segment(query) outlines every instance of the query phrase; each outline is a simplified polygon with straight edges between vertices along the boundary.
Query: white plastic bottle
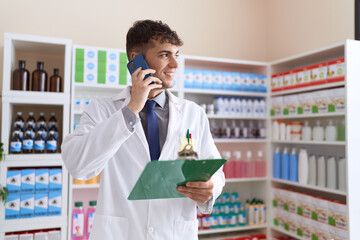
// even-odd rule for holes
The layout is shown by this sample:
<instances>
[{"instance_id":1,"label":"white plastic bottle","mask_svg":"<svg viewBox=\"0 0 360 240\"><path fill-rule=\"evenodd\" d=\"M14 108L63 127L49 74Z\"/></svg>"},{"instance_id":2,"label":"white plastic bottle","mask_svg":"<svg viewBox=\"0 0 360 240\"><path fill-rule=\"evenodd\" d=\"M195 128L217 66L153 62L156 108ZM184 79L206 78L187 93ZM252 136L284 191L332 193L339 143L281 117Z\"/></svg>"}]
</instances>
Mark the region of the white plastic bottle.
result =
<instances>
[{"instance_id":1,"label":"white plastic bottle","mask_svg":"<svg viewBox=\"0 0 360 240\"><path fill-rule=\"evenodd\" d=\"M327 188L334 189L334 191L337 187L337 181L336 166L336 162L335 157L331 156L329 156L327 160L327 176L326 180L327 184Z\"/></svg>"},{"instance_id":2,"label":"white plastic bottle","mask_svg":"<svg viewBox=\"0 0 360 240\"><path fill-rule=\"evenodd\" d=\"M216 115L220 115L220 108L221 110L220 106L221 108L220 103L220 96L216 96L213 101L215 113Z\"/></svg>"},{"instance_id":3,"label":"white plastic bottle","mask_svg":"<svg viewBox=\"0 0 360 240\"><path fill-rule=\"evenodd\" d=\"M325 140L328 141L336 141L337 137L337 130L335 126L333 124L332 120L329 120L328 126L326 127L325 134Z\"/></svg>"},{"instance_id":4,"label":"white plastic bottle","mask_svg":"<svg viewBox=\"0 0 360 240\"><path fill-rule=\"evenodd\" d=\"M346 190L346 159L344 157L340 157L338 161L338 189L341 191L345 192Z\"/></svg>"},{"instance_id":5,"label":"white plastic bottle","mask_svg":"<svg viewBox=\"0 0 360 240\"><path fill-rule=\"evenodd\" d=\"M254 107L252 99L249 97L247 99L247 114L245 115L249 116L253 116L254 112Z\"/></svg>"},{"instance_id":6,"label":"white plastic bottle","mask_svg":"<svg viewBox=\"0 0 360 240\"><path fill-rule=\"evenodd\" d=\"M278 120L274 120L273 123L272 130L273 140L279 140L279 124Z\"/></svg>"},{"instance_id":7,"label":"white plastic bottle","mask_svg":"<svg viewBox=\"0 0 360 240\"><path fill-rule=\"evenodd\" d=\"M316 157L315 155L311 155L309 159L309 184L315 186L316 186L316 185L317 175L316 177L317 172L316 161L317 163Z\"/></svg>"},{"instance_id":8,"label":"white plastic bottle","mask_svg":"<svg viewBox=\"0 0 360 240\"><path fill-rule=\"evenodd\" d=\"M242 108L241 115L243 116L247 116L248 106L247 101L245 97L242 97L241 100L241 107L242 105L241 110Z\"/></svg>"},{"instance_id":9,"label":"white plastic bottle","mask_svg":"<svg viewBox=\"0 0 360 240\"><path fill-rule=\"evenodd\" d=\"M313 129L313 140L316 141L323 141L324 139L324 129L321 125L319 120L316 121L316 125Z\"/></svg>"},{"instance_id":10,"label":"white plastic bottle","mask_svg":"<svg viewBox=\"0 0 360 240\"><path fill-rule=\"evenodd\" d=\"M288 122L285 129L285 137L286 141L290 141L291 139L291 123L289 120Z\"/></svg>"},{"instance_id":11,"label":"white plastic bottle","mask_svg":"<svg viewBox=\"0 0 360 240\"><path fill-rule=\"evenodd\" d=\"M302 128L302 140L305 141L310 141L311 139L311 127L309 125L308 121L306 121L305 120L304 125Z\"/></svg>"},{"instance_id":12,"label":"white plastic bottle","mask_svg":"<svg viewBox=\"0 0 360 240\"><path fill-rule=\"evenodd\" d=\"M266 106L264 98L260 98L260 104L259 102L260 108L259 106L260 112L259 111L260 115L261 116L266 116Z\"/></svg>"},{"instance_id":13,"label":"white plastic bottle","mask_svg":"<svg viewBox=\"0 0 360 240\"><path fill-rule=\"evenodd\" d=\"M239 116L242 114L242 107L240 97L236 97L236 101L235 99L236 103L236 115Z\"/></svg>"},{"instance_id":14,"label":"white plastic bottle","mask_svg":"<svg viewBox=\"0 0 360 240\"><path fill-rule=\"evenodd\" d=\"M280 140L283 141L287 138L285 138L286 136L286 127L285 120L281 120L280 123L280 128L279 126L280 130Z\"/></svg>"},{"instance_id":15,"label":"white plastic bottle","mask_svg":"<svg viewBox=\"0 0 360 240\"><path fill-rule=\"evenodd\" d=\"M230 111L230 102L228 98L229 97L223 97L223 103L224 101L223 108L223 114L225 115L229 115Z\"/></svg>"},{"instance_id":16,"label":"white plastic bottle","mask_svg":"<svg viewBox=\"0 0 360 240\"><path fill-rule=\"evenodd\" d=\"M233 116L237 115L236 114L236 102L235 97L231 96L233 97L230 97L229 106L229 114Z\"/></svg>"},{"instance_id":17,"label":"white plastic bottle","mask_svg":"<svg viewBox=\"0 0 360 240\"><path fill-rule=\"evenodd\" d=\"M260 104L258 98L254 98L253 103L253 116L257 117L260 116Z\"/></svg>"},{"instance_id":18,"label":"white plastic bottle","mask_svg":"<svg viewBox=\"0 0 360 240\"><path fill-rule=\"evenodd\" d=\"M317 175L317 186L325 188L326 186L326 166L325 157L323 156L319 156L317 162L318 162Z\"/></svg>"},{"instance_id":19,"label":"white plastic bottle","mask_svg":"<svg viewBox=\"0 0 360 240\"><path fill-rule=\"evenodd\" d=\"M300 185L301 184L306 184L308 183L309 169L308 154L306 149L302 148L299 153L299 172L298 177Z\"/></svg>"}]
</instances>

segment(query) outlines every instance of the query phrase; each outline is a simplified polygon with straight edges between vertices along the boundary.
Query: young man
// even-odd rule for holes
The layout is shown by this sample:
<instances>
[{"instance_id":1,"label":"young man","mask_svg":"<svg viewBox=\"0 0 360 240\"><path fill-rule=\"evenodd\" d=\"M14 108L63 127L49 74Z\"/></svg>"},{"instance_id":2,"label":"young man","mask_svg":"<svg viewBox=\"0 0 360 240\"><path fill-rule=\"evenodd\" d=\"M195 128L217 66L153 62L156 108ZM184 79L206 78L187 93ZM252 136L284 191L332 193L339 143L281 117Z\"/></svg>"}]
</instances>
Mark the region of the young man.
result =
<instances>
[{"instance_id":1,"label":"young man","mask_svg":"<svg viewBox=\"0 0 360 240\"><path fill-rule=\"evenodd\" d=\"M219 195L225 182L223 173L221 169L216 172L208 182L188 182L186 186L178 187L177 191L187 198L144 200L129 201L127 198L145 166L151 160L169 160L177 158L180 141L185 135L188 128L192 134L192 138L195 143L195 150L200 158L220 158L209 129L208 120L204 111L195 103L175 97L167 89L173 87L173 78L178 65L177 58L182 42L175 32L160 21L145 20L136 22L128 31L126 49L130 61L140 53L144 56L150 69L144 70L139 68L132 75L132 85L114 97L92 101L90 105L85 111L75 132L65 138L62 147L62 155L68 170L73 177L80 179L89 179L102 172L98 200L98 204L90 239L114 239L118 240L157 239L184 239L188 240L197 239L197 233L198 225L196 217L196 205L204 213L210 213L215 200ZM143 78L150 72L154 77Z\"/></svg>"}]
</instances>

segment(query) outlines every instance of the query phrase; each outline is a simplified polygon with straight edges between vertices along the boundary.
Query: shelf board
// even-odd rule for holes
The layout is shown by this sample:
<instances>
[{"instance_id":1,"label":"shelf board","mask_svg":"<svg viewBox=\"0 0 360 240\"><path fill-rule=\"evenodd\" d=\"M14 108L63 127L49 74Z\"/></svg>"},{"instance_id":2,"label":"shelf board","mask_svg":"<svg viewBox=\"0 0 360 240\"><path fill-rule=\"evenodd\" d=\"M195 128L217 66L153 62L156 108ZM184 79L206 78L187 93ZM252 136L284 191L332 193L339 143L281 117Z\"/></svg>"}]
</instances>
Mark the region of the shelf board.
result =
<instances>
[{"instance_id":1,"label":"shelf board","mask_svg":"<svg viewBox=\"0 0 360 240\"><path fill-rule=\"evenodd\" d=\"M111 86L111 85L100 84L96 84L80 83L72 83L74 87L75 85L76 90L80 90L95 89L107 90L111 91L115 91L120 89L124 89L129 85L115 85Z\"/></svg>"},{"instance_id":2,"label":"shelf board","mask_svg":"<svg viewBox=\"0 0 360 240\"><path fill-rule=\"evenodd\" d=\"M198 235L214 234L217 233L234 232L240 231L255 230L264 229L268 226L265 224L261 225L252 226L234 227L221 228L205 230L200 230L198 231Z\"/></svg>"},{"instance_id":3,"label":"shelf board","mask_svg":"<svg viewBox=\"0 0 360 240\"><path fill-rule=\"evenodd\" d=\"M232 64L236 65L253 66L267 67L268 65L269 64L265 62L249 61L239 60L233 59L217 58L211 57L207 57L188 55L181 55L187 63L188 62L194 62L207 63L211 63L211 62L219 64L219 63Z\"/></svg>"},{"instance_id":4,"label":"shelf board","mask_svg":"<svg viewBox=\"0 0 360 240\"><path fill-rule=\"evenodd\" d=\"M72 184L72 189L95 189L100 187L100 184Z\"/></svg>"},{"instance_id":5,"label":"shelf board","mask_svg":"<svg viewBox=\"0 0 360 240\"><path fill-rule=\"evenodd\" d=\"M245 183L258 182L265 181L268 179L265 177L261 177L263 178L235 178L225 179L226 183Z\"/></svg>"},{"instance_id":6,"label":"shelf board","mask_svg":"<svg viewBox=\"0 0 360 240\"><path fill-rule=\"evenodd\" d=\"M271 229L284 234L288 236L292 236L290 237L300 240L304 239L303 238L297 235L285 230L278 227L276 227L272 226Z\"/></svg>"},{"instance_id":7,"label":"shelf board","mask_svg":"<svg viewBox=\"0 0 360 240\"><path fill-rule=\"evenodd\" d=\"M225 139L215 138L214 137L214 142L217 143L265 143L268 141L265 139L230 139L232 138L228 139L224 138Z\"/></svg>"},{"instance_id":8,"label":"shelf board","mask_svg":"<svg viewBox=\"0 0 360 240\"><path fill-rule=\"evenodd\" d=\"M62 93L46 92L24 91L17 91L11 90L9 91L3 91L2 94L2 101L5 102L28 105L32 104L53 105L60 105L69 104L70 102L70 95L68 94Z\"/></svg>"},{"instance_id":9,"label":"shelf board","mask_svg":"<svg viewBox=\"0 0 360 240\"><path fill-rule=\"evenodd\" d=\"M304 87L295 89L287 90L271 93L271 97L279 96L284 95L290 94L301 93L311 91L324 89L338 87L343 87L345 86L345 82L337 82L333 83L329 83L320 85Z\"/></svg>"},{"instance_id":10,"label":"shelf board","mask_svg":"<svg viewBox=\"0 0 360 240\"><path fill-rule=\"evenodd\" d=\"M187 94L194 94L213 95L219 95L236 96L255 97L267 97L267 93L253 92L245 92L237 91L221 90L203 89L184 89L184 93Z\"/></svg>"},{"instance_id":11,"label":"shelf board","mask_svg":"<svg viewBox=\"0 0 360 240\"><path fill-rule=\"evenodd\" d=\"M306 114L300 115L282 116L272 116L271 119L298 119L313 118L328 117L332 117L345 116L345 112L333 112L331 113L320 113Z\"/></svg>"},{"instance_id":12,"label":"shelf board","mask_svg":"<svg viewBox=\"0 0 360 240\"><path fill-rule=\"evenodd\" d=\"M253 120L265 120L267 119L266 116L245 116L229 115L208 115L206 116L210 119L236 119Z\"/></svg>"},{"instance_id":13,"label":"shelf board","mask_svg":"<svg viewBox=\"0 0 360 240\"><path fill-rule=\"evenodd\" d=\"M318 145L335 146L345 146L346 144L346 142L344 141L300 141L286 141L274 140L270 142L272 143L279 144L287 144L312 145Z\"/></svg>"},{"instance_id":14,"label":"shelf board","mask_svg":"<svg viewBox=\"0 0 360 240\"><path fill-rule=\"evenodd\" d=\"M38 217L26 219L21 219L7 220L3 221L2 226L6 233L7 232L25 231L32 230L48 229L55 228L59 228L66 227L67 223L67 218L65 215L64 217L60 216L52 216L48 217Z\"/></svg>"},{"instance_id":15,"label":"shelf board","mask_svg":"<svg viewBox=\"0 0 360 240\"><path fill-rule=\"evenodd\" d=\"M19 166L24 167L28 167L49 166L61 166L63 165L63 161L60 153L53 154L49 154L43 153L45 154L10 154L5 156L5 160L4 160L0 163L6 167L17 167Z\"/></svg>"},{"instance_id":16,"label":"shelf board","mask_svg":"<svg viewBox=\"0 0 360 240\"><path fill-rule=\"evenodd\" d=\"M284 180L276 179L272 178L272 182L278 183L290 186L294 186L302 188L311 190L320 191L325 193L329 193L338 195L343 196L347 196L346 192L344 192L339 190L335 190L327 188L320 187L316 186L308 185L301 184L297 182L295 182Z\"/></svg>"}]
</instances>

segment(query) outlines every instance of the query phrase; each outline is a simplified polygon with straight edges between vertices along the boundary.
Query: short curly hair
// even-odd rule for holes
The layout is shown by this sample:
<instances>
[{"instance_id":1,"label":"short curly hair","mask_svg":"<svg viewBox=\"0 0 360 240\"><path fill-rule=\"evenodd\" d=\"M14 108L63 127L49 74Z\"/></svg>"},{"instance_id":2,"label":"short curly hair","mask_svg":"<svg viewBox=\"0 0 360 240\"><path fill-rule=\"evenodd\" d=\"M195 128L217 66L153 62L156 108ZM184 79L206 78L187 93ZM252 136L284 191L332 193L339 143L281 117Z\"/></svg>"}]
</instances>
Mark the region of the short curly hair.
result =
<instances>
[{"instance_id":1,"label":"short curly hair","mask_svg":"<svg viewBox=\"0 0 360 240\"><path fill-rule=\"evenodd\" d=\"M177 46L182 46L184 42L180 39L175 31L171 30L169 26L161 21L145 20L140 20L135 22L128 32L126 38L126 49L128 58L130 61L130 56L131 52L135 52L144 53L150 45L149 44L151 39L156 40L160 39L160 43L167 42L173 44Z\"/></svg>"}]
</instances>

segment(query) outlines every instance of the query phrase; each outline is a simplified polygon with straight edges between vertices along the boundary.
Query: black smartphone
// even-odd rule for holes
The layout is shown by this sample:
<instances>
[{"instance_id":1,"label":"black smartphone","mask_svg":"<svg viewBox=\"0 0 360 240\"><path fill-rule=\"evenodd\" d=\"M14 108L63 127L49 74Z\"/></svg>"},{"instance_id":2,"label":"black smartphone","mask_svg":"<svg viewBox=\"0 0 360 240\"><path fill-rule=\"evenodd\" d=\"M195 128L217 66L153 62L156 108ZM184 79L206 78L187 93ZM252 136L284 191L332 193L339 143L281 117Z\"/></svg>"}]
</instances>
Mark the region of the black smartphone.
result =
<instances>
[{"instance_id":1,"label":"black smartphone","mask_svg":"<svg viewBox=\"0 0 360 240\"><path fill-rule=\"evenodd\" d=\"M131 75L140 67L143 69L141 70L149 69L149 68L145 59L143 55L139 54L127 64L127 67ZM145 74L144 81L147 77L152 76L150 77L154 76L150 73L146 75Z\"/></svg>"}]
</instances>

